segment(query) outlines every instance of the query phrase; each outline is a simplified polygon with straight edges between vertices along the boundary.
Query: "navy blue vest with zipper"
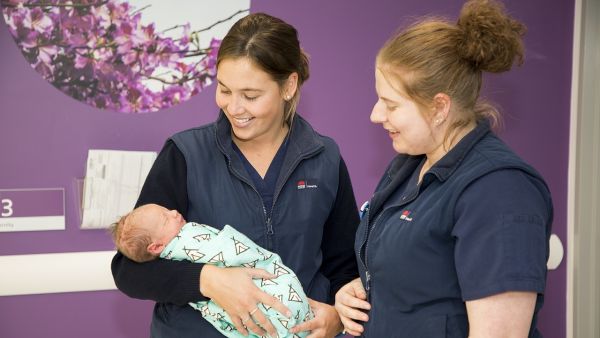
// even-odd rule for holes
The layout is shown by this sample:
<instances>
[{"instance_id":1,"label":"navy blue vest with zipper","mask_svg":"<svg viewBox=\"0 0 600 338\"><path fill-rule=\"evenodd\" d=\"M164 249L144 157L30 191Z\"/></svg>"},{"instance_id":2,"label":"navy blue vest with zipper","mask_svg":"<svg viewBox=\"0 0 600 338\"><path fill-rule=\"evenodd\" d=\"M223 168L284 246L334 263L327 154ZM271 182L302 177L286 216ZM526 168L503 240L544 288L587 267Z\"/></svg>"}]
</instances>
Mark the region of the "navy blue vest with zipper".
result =
<instances>
[{"instance_id":1,"label":"navy blue vest with zipper","mask_svg":"<svg viewBox=\"0 0 600 338\"><path fill-rule=\"evenodd\" d=\"M372 308L369 312L369 321L365 323L365 337L373 338L386 337L466 337L468 333L468 323L464 304L453 261L453 240L452 233L456 202L465 189L480 177L498 170L515 169L524 172L538 190L547 196L546 201L550 215L547 223L552 221L552 208L547 186L537 171L517 157L503 142L490 132L488 123L482 122L458 143L455 148L431 168L422 179L419 196L411 188L408 194L395 192L402 183L413 176L424 156L398 155L390 164L378 185L374 195L361 211L363 215L355 241L355 250L361 279L366 289ZM400 270L397 262L388 257L385 263L378 261L378 269L385 265L385 272L377 270L372 266L374 254L381 260L386 260L377 251L382 250L381 243L370 243L374 232L383 227L399 229L401 221L416 230L405 234L415 237L410 258L415 271ZM424 278L419 279L421 284L413 288L419 292L407 294L406 290L392 290L381 287L380 275L393 276L398 279L411 280L417 270L429 270L434 278L428 280ZM412 215L405 210L405 205L410 205L410 210L418 211L419 219L411 220ZM538 337L539 333L535 328L535 315L529 337ZM536 314L543 302L543 295L539 294L536 306ZM423 304L421 299L428 299L438 295L435 301ZM549 225L546 229L546 237L551 233ZM437 260L438 255L446 258Z\"/></svg>"},{"instance_id":2,"label":"navy blue vest with zipper","mask_svg":"<svg viewBox=\"0 0 600 338\"><path fill-rule=\"evenodd\" d=\"M187 164L188 196L189 200L187 221L207 224L220 229L226 224L231 225L262 247L279 254L285 264L295 271L310 298L324 302L328 299L329 282L319 271L322 262L321 243L324 225L334 204L338 188L340 156L338 147L332 140L316 133L308 123L299 116L295 116L288 140L288 147L276 186L271 215L266 215L261 197L231 144L231 126L222 113L215 123L177 133L171 138L184 156Z\"/></svg>"}]
</instances>

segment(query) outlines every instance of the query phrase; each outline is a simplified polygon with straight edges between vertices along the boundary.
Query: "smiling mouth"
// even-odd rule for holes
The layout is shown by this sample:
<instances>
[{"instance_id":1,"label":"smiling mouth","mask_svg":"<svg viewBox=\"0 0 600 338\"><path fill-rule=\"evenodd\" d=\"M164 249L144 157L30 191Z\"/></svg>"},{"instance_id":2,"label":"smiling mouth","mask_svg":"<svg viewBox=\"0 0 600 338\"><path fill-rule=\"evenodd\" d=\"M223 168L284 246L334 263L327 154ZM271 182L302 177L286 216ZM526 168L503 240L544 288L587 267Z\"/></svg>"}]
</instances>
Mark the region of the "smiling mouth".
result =
<instances>
[{"instance_id":1,"label":"smiling mouth","mask_svg":"<svg viewBox=\"0 0 600 338\"><path fill-rule=\"evenodd\" d=\"M252 117L250 118L234 118L237 122L242 123L246 123L252 120L253 119L255 118Z\"/></svg>"}]
</instances>

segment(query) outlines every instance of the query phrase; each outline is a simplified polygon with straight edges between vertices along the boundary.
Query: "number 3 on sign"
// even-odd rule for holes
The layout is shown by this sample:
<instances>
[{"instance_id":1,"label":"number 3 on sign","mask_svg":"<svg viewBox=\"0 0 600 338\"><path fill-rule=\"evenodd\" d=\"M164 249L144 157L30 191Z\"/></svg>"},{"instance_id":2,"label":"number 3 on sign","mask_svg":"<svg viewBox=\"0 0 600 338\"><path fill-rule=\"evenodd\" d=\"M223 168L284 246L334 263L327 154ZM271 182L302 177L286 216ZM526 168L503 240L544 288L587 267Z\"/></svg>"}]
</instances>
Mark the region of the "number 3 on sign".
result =
<instances>
[{"instance_id":1,"label":"number 3 on sign","mask_svg":"<svg viewBox=\"0 0 600 338\"><path fill-rule=\"evenodd\" d=\"M2 199L1 201L2 207L0 216L5 217L9 217L13 214L13 210L12 206L13 206L12 200L8 199Z\"/></svg>"}]
</instances>

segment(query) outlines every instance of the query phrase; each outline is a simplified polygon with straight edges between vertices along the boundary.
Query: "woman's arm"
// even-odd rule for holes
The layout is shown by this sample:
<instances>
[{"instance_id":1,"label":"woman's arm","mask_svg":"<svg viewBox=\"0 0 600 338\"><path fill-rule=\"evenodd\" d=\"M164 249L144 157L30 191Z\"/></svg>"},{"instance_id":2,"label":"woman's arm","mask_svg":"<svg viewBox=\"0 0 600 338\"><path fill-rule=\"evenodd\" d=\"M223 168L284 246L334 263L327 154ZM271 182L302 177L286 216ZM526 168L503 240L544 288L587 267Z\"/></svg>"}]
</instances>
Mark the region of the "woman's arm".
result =
<instances>
[{"instance_id":1,"label":"woman's arm","mask_svg":"<svg viewBox=\"0 0 600 338\"><path fill-rule=\"evenodd\" d=\"M128 296L134 298L152 300L158 302L165 302L183 305L192 302L206 300L199 292L199 278L201 269L204 264L197 264L184 261L176 261L157 259L149 262L141 263L134 262L123 255L119 252L112 259L111 267L114 280L116 285L119 290Z\"/></svg>"},{"instance_id":2,"label":"woman's arm","mask_svg":"<svg viewBox=\"0 0 600 338\"><path fill-rule=\"evenodd\" d=\"M535 324L534 316L538 295L544 293L547 270L546 266L552 211L549 193L539 181L522 171L513 169L504 169L487 174L471 184L458 199L455 210L455 221L452 233L456 240L454 253L456 270L459 280L462 296L466 303L471 337L527 337Z\"/></svg>"},{"instance_id":3,"label":"woman's arm","mask_svg":"<svg viewBox=\"0 0 600 338\"><path fill-rule=\"evenodd\" d=\"M467 311L469 323L469 338L476 338L483 337L490 338L510 338L527 337L529 333L535 306L537 294L533 292L513 292L511 291L479 299L466 302Z\"/></svg>"},{"instance_id":4,"label":"woman's arm","mask_svg":"<svg viewBox=\"0 0 600 338\"><path fill-rule=\"evenodd\" d=\"M339 172L339 183L335 203L325 224L321 248L323 253L323 259L321 271L330 281L331 285L330 297L328 303L333 304L335 295L340 288L357 277L358 277L358 271L357 264L354 252L354 241L357 228L360 221L355 197L347 168L343 159L340 157Z\"/></svg>"},{"instance_id":5,"label":"woman's arm","mask_svg":"<svg viewBox=\"0 0 600 338\"><path fill-rule=\"evenodd\" d=\"M160 302L168 302L176 304L185 304L189 302L207 300L200 293L199 286L200 274L203 264L198 264L185 261L180 262L160 259L144 263L137 263L117 252L113 259L111 267L116 286L124 293L132 298L148 299ZM170 209L175 209L185 216L187 209L187 171L185 159L173 142L168 140L158 156L146 179L136 206L152 203L158 204Z\"/></svg>"},{"instance_id":6,"label":"woman's arm","mask_svg":"<svg viewBox=\"0 0 600 338\"><path fill-rule=\"evenodd\" d=\"M187 184L187 165L184 156L172 140L168 140L159 154L147 176L135 206L136 207L147 204L154 203L162 206L170 210L174 209L179 211L183 215L187 214L188 207Z\"/></svg>"}]
</instances>

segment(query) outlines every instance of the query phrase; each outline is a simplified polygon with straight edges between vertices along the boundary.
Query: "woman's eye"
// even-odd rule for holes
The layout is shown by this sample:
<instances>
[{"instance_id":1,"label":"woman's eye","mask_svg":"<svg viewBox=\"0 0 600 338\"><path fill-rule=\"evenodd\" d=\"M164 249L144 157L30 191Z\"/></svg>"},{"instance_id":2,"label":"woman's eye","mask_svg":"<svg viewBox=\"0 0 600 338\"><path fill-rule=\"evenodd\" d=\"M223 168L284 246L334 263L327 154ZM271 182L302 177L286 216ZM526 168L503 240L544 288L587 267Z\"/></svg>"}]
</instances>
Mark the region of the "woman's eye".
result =
<instances>
[{"instance_id":1,"label":"woman's eye","mask_svg":"<svg viewBox=\"0 0 600 338\"><path fill-rule=\"evenodd\" d=\"M225 95L231 94L231 91L225 87L220 85L220 83L218 87L220 93L223 94L227 94Z\"/></svg>"},{"instance_id":2,"label":"woman's eye","mask_svg":"<svg viewBox=\"0 0 600 338\"><path fill-rule=\"evenodd\" d=\"M246 100L253 101L253 100L257 99L257 96L250 96L244 95L244 97Z\"/></svg>"}]
</instances>

